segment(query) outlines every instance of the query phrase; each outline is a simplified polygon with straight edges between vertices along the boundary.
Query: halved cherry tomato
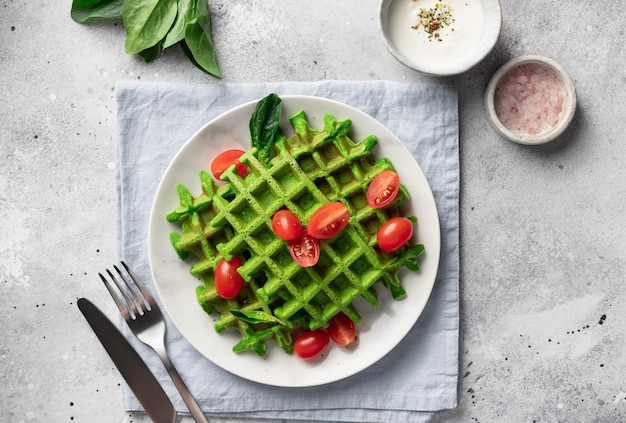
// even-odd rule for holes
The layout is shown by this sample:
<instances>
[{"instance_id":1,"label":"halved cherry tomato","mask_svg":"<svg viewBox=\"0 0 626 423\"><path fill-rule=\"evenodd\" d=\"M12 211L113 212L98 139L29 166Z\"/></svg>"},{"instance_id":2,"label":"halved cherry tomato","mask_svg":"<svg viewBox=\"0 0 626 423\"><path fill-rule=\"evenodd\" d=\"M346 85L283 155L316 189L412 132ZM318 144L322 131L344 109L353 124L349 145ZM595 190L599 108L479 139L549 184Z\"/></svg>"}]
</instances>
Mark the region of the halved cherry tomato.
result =
<instances>
[{"instance_id":1,"label":"halved cherry tomato","mask_svg":"<svg viewBox=\"0 0 626 423\"><path fill-rule=\"evenodd\" d=\"M348 224L350 217L347 207L342 202L332 202L323 205L314 212L309 221L307 227L307 231L309 235L317 239L328 239L338 234Z\"/></svg>"},{"instance_id":2,"label":"halved cherry tomato","mask_svg":"<svg viewBox=\"0 0 626 423\"><path fill-rule=\"evenodd\" d=\"M400 184L398 174L391 170L385 170L375 177L369 185L366 197L368 205L373 208L381 208L391 203L395 198L397 196Z\"/></svg>"},{"instance_id":3,"label":"halved cherry tomato","mask_svg":"<svg viewBox=\"0 0 626 423\"><path fill-rule=\"evenodd\" d=\"M246 174L248 166L240 162L239 159L245 152L242 150L235 149L231 149L223 152L216 157L211 164L211 172L216 179L220 179L221 175L232 165L236 166L239 176L244 177Z\"/></svg>"},{"instance_id":4,"label":"halved cherry tomato","mask_svg":"<svg viewBox=\"0 0 626 423\"><path fill-rule=\"evenodd\" d=\"M306 231L302 231L300 237L289 242L289 247L292 258L302 267L309 267L313 266L318 262L320 255L320 248L319 243L316 239L309 236Z\"/></svg>"},{"instance_id":5,"label":"halved cherry tomato","mask_svg":"<svg viewBox=\"0 0 626 423\"><path fill-rule=\"evenodd\" d=\"M282 209L275 213L272 219L272 228L275 234L280 238L287 241L293 240L299 237L302 232L302 227L298 217L292 212L288 210Z\"/></svg>"},{"instance_id":6,"label":"halved cherry tomato","mask_svg":"<svg viewBox=\"0 0 626 423\"><path fill-rule=\"evenodd\" d=\"M236 297L241 290L244 284L244 280L237 270L238 268L242 266L242 260L237 256L233 256L230 262L222 258L218 263L215 270L214 278L215 288L219 296L225 299L230 299Z\"/></svg>"},{"instance_id":7,"label":"halved cherry tomato","mask_svg":"<svg viewBox=\"0 0 626 423\"><path fill-rule=\"evenodd\" d=\"M382 251L393 252L397 250L405 244L406 244L411 237L413 232L413 224L408 218L402 217L394 217L383 224L379 229L377 233L377 242Z\"/></svg>"},{"instance_id":8,"label":"halved cherry tomato","mask_svg":"<svg viewBox=\"0 0 626 423\"><path fill-rule=\"evenodd\" d=\"M322 329L315 329L317 330L305 332L294 341L294 352L301 358L307 360L312 359L318 356L327 348L330 339L328 333Z\"/></svg>"},{"instance_id":9,"label":"halved cherry tomato","mask_svg":"<svg viewBox=\"0 0 626 423\"><path fill-rule=\"evenodd\" d=\"M340 312L330 319L328 328L327 330L330 337L335 343L341 346L347 346L356 340L356 328L354 323L345 313Z\"/></svg>"}]
</instances>

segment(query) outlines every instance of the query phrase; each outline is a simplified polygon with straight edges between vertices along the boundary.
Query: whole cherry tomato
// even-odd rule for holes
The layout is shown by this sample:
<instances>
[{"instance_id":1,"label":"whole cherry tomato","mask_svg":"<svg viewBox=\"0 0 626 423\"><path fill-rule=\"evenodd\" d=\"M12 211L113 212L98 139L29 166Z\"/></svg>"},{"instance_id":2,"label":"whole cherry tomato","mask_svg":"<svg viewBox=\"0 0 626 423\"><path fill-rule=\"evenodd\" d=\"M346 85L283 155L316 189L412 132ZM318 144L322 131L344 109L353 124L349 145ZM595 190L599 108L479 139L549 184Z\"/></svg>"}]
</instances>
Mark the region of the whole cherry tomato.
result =
<instances>
[{"instance_id":1,"label":"whole cherry tomato","mask_svg":"<svg viewBox=\"0 0 626 423\"><path fill-rule=\"evenodd\" d=\"M373 208L381 208L391 203L395 198L397 196L400 184L399 181L399 177L397 173L391 170L385 170L375 177L369 185L366 197L368 205Z\"/></svg>"},{"instance_id":2,"label":"whole cherry tomato","mask_svg":"<svg viewBox=\"0 0 626 423\"><path fill-rule=\"evenodd\" d=\"M237 269L242 266L242 260L237 256L233 256L232 260L226 261L223 257L218 263L215 270L214 277L215 288L219 296L225 299L230 299L236 297L241 290L245 282L241 275L238 273Z\"/></svg>"},{"instance_id":3,"label":"whole cherry tomato","mask_svg":"<svg viewBox=\"0 0 626 423\"><path fill-rule=\"evenodd\" d=\"M309 221L307 227L307 231L309 235L317 239L328 239L333 237L343 230L348 223L350 218L349 212L346 206L340 202L332 202L323 205L314 212Z\"/></svg>"},{"instance_id":4,"label":"whole cherry tomato","mask_svg":"<svg viewBox=\"0 0 626 423\"><path fill-rule=\"evenodd\" d=\"M272 228L275 234L280 238L287 241L293 240L299 237L302 232L302 226L297 216L289 210L281 209L275 213L272 219Z\"/></svg>"},{"instance_id":5,"label":"whole cherry tomato","mask_svg":"<svg viewBox=\"0 0 626 423\"><path fill-rule=\"evenodd\" d=\"M227 170L231 165L235 165L237 169L239 176L244 177L246 174L248 166L240 162L239 159L245 152L242 150L235 149L231 149L223 152L216 157L211 164L211 172L216 179L220 179L223 172Z\"/></svg>"},{"instance_id":6,"label":"whole cherry tomato","mask_svg":"<svg viewBox=\"0 0 626 423\"><path fill-rule=\"evenodd\" d=\"M305 332L294 341L294 352L301 358L307 360L317 357L327 348L330 339L328 333L322 329L315 329L317 330Z\"/></svg>"},{"instance_id":7,"label":"whole cherry tomato","mask_svg":"<svg viewBox=\"0 0 626 423\"><path fill-rule=\"evenodd\" d=\"M331 318L327 330L330 337L335 343L341 346L347 346L356 340L356 328L354 323L344 312L340 312Z\"/></svg>"},{"instance_id":8,"label":"whole cherry tomato","mask_svg":"<svg viewBox=\"0 0 626 423\"><path fill-rule=\"evenodd\" d=\"M306 231L302 231L300 237L289 242L289 247L292 258L302 267L310 267L315 265L319 259L320 255L320 248L319 243L316 239L309 236Z\"/></svg>"},{"instance_id":9,"label":"whole cherry tomato","mask_svg":"<svg viewBox=\"0 0 626 423\"><path fill-rule=\"evenodd\" d=\"M377 233L377 242L382 251L393 252L397 250L405 244L406 244L411 237L413 232L413 224L408 218L402 217L394 217L383 224L379 229Z\"/></svg>"}]
</instances>

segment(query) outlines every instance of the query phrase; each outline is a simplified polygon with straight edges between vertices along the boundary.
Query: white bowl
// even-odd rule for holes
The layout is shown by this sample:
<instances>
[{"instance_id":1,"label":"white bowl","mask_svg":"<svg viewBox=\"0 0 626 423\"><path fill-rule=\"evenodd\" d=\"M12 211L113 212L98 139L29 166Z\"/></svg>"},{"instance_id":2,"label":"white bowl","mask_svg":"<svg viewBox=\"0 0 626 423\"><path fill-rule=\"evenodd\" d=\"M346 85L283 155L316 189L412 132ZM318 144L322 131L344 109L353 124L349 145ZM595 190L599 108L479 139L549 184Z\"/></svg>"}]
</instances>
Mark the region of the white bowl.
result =
<instances>
[{"instance_id":1,"label":"white bowl","mask_svg":"<svg viewBox=\"0 0 626 423\"><path fill-rule=\"evenodd\" d=\"M460 74L470 69L481 61L491 52L499 37L502 20L501 8L498 0L382 0L379 7L379 18L385 46L398 61L415 70L431 76L450 76ZM440 36L430 38L424 26L420 26L421 19L418 15L421 9L436 10L437 4L454 7L450 13L454 21L444 24L445 28L437 30Z\"/></svg>"},{"instance_id":2,"label":"white bowl","mask_svg":"<svg viewBox=\"0 0 626 423\"><path fill-rule=\"evenodd\" d=\"M547 143L559 137L569 125L573 118L576 108L576 92L572 79L562 66L552 59L536 55L524 55L511 60L502 66L493 76L488 84L485 96L485 107L490 123L499 134L510 141L526 145L534 145ZM546 75L542 78L548 81L558 94L550 94L544 84L540 87L532 83L535 78L541 79L541 74Z\"/></svg>"}]
</instances>

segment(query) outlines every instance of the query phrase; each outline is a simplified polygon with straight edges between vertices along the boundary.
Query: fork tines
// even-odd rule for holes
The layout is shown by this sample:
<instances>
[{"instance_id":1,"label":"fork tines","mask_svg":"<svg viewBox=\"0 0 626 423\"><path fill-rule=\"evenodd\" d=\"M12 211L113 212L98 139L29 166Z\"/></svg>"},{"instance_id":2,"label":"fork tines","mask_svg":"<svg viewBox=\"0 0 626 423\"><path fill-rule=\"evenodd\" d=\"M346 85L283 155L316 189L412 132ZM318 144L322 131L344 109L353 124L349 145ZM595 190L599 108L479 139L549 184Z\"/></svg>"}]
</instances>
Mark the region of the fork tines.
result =
<instances>
[{"instance_id":1,"label":"fork tines","mask_svg":"<svg viewBox=\"0 0 626 423\"><path fill-rule=\"evenodd\" d=\"M137 275L128 267L124 261L120 262L130 278L130 279L123 273L117 265L112 265L117 275L117 276L110 270L106 268L106 272L117 288L117 292L102 273L99 274L107 289L125 319L135 319L138 315L142 315L147 311L154 309L154 299L148 290ZM123 299L118 295L118 291L122 295ZM121 279L123 283L118 280Z\"/></svg>"}]
</instances>

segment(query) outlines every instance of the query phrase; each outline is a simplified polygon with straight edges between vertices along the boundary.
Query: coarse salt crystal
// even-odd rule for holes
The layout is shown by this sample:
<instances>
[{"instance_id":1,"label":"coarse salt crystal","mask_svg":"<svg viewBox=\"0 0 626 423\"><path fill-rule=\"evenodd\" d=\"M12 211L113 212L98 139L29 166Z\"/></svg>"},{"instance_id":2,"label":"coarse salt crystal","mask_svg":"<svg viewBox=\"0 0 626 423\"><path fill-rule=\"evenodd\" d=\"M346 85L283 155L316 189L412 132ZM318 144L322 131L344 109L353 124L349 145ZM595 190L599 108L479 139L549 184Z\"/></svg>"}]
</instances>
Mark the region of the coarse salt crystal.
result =
<instances>
[{"instance_id":1,"label":"coarse salt crystal","mask_svg":"<svg viewBox=\"0 0 626 423\"><path fill-rule=\"evenodd\" d=\"M495 91L494 103L496 114L503 125L510 130L521 134L536 135L541 133L556 125L560 118L564 100L566 95L564 83L555 72L551 69L539 64L523 64L509 71L498 84Z\"/></svg>"}]
</instances>

